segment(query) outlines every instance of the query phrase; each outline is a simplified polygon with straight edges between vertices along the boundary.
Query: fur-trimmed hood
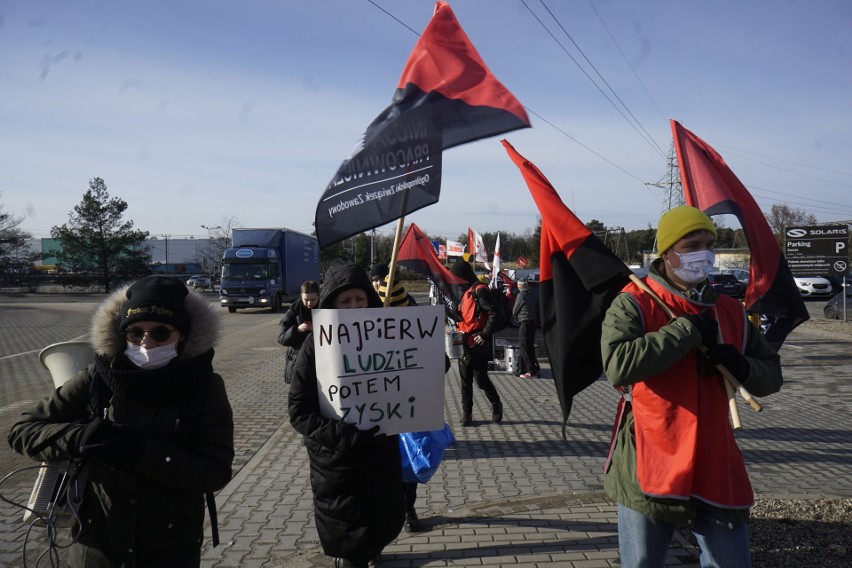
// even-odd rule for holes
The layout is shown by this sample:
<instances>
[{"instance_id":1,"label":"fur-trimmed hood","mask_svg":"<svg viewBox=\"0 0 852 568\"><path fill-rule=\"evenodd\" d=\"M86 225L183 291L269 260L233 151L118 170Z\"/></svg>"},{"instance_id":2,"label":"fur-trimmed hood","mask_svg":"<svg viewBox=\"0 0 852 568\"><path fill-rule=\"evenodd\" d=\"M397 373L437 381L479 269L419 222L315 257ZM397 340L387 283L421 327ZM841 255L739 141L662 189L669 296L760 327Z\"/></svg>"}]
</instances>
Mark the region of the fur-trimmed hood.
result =
<instances>
[{"instance_id":1,"label":"fur-trimmed hood","mask_svg":"<svg viewBox=\"0 0 852 568\"><path fill-rule=\"evenodd\" d=\"M185 306L189 319L189 331L179 350L179 360L191 359L210 350L218 341L220 333L219 319L220 315L209 301L194 290L190 290L185 299ZM113 357L125 352L127 342L119 332L121 308L126 301L126 293L130 284L114 291L97 309L92 320L90 341L97 354Z\"/></svg>"}]
</instances>

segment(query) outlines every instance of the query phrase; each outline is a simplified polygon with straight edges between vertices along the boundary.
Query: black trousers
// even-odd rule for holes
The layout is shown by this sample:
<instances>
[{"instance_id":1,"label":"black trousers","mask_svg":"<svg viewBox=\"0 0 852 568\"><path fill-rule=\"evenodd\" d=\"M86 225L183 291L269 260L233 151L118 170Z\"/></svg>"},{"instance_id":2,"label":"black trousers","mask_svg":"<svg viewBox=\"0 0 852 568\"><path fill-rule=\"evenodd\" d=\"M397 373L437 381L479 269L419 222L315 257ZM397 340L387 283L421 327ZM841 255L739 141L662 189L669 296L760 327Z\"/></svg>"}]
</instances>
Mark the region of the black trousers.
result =
<instances>
[{"instance_id":1,"label":"black trousers","mask_svg":"<svg viewBox=\"0 0 852 568\"><path fill-rule=\"evenodd\" d=\"M490 345L468 347L465 352L469 354L471 359L469 364L465 365L459 359L459 371L461 379L461 395L463 411L467 413L472 412L473 402L473 382L484 392L487 399L492 405L500 402L500 397L487 372L488 363L491 358L491 349Z\"/></svg>"},{"instance_id":2,"label":"black trousers","mask_svg":"<svg viewBox=\"0 0 852 568\"><path fill-rule=\"evenodd\" d=\"M540 370L536 355L535 340L536 325L535 321L521 321L519 327L519 337L521 349L521 356L522 368L527 372L534 374L538 374Z\"/></svg>"},{"instance_id":3,"label":"black trousers","mask_svg":"<svg viewBox=\"0 0 852 568\"><path fill-rule=\"evenodd\" d=\"M417 483L403 480L402 484L404 505L406 513L414 512L415 508L414 506L417 496Z\"/></svg>"}]
</instances>

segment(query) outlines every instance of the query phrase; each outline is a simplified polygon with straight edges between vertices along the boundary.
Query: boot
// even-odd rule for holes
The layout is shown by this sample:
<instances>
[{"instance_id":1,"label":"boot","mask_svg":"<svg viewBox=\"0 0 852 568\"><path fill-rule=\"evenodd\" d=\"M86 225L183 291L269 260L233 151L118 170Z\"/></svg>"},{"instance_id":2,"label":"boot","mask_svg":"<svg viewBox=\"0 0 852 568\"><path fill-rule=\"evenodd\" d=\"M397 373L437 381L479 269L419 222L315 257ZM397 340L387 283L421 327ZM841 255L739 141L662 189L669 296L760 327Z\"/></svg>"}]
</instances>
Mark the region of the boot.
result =
<instances>
[{"instance_id":1,"label":"boot","mask_svg":"<svg viewBox=\"0 0 852 568\"><path fill-rule=\"evenodd\" d=\"M503 407L502 402L498 401L493 404L492 409L492 419L494 423L500 423L503 418Z\"/></svg>"},{"instance_id":2,"label":"boot","mask_svg":"<svg viewBox=\"0 0 852 568\"><path fill-rule=\"evenodd\" d=\"M404 525L406 532L413 533L420 532L424 530L415 511L412 510L406 513Z\"/></svg>"},{"instance_id":3,"label":"boot","mask_svg":"<svg viewBox=\"0 0 852 568\"><path fill-rule=\"evenodd\" d=\"M470 410L465 410L463 413L462 420L461 422L463 427L467 427L472 426L472 409Z\"/></svg>"}]
</instances>

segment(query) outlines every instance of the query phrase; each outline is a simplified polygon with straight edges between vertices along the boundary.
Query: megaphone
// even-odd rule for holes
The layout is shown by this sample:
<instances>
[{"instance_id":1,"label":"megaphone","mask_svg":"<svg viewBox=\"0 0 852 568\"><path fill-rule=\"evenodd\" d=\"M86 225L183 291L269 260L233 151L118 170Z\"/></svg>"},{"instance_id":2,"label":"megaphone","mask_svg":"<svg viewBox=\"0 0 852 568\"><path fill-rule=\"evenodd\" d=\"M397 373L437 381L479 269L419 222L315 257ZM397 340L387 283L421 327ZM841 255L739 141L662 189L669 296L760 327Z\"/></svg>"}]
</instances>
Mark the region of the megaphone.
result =
<instances>
[{"instance_id":1,"label":"megaphone","mask_svg":"<svg viewBox=\"0 0 852 568\"><path fill-rule=\"evenodd\" d=\"M40 363L50 371L55 388L58 388L84 368L93 362L95 354L90 344L80 341L71 341L52 344L42 349L38 356Z\"/></svg>"},{"instance_id":2,"label":"megaphone","mask_svg":"<svg viewBox=\"0 0 852 568\"><path fill-rule=\"evenodd\" d=\"M29 523L40 517L57 527L70 526L77 517L86 481L86 473L80 471L79 462L42 462L23 517L24 523ZM55 388L58 388L93 361L95 354L91 346L87 342L72 341L52 344L39 351L39 360L50 372Z\"/></svg>"}]
</instances>

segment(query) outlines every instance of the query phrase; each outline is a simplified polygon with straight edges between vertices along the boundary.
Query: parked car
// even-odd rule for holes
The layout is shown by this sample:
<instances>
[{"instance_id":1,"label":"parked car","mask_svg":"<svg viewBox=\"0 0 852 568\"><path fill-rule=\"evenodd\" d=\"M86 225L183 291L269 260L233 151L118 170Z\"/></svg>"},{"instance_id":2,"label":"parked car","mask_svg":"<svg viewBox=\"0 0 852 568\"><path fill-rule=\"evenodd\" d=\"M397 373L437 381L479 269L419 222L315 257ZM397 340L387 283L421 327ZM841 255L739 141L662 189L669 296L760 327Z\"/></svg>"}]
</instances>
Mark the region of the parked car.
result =
<instances>
[{"instance_id":1,"label":"parked car","mask_svg":"<svg viewBox=\"0 0 852 568\"><path fill-rule=\"evenodd\" d=\"M809 277L794 277L794 280L800 292L803 297L811 297L830 296L832 292L832 285L826 278L817 276Z\"/></svg>"},{"instance_id":2,"label":"parked car","mask_svg":"<svg viewBox=\"0 0 852 568\"><path fill-rule=\"evenodd\" d=\"M745 286L734 276L729 274L715 273L708 274L708 279L710 286L720 293L736 298L743 298L745 291Z\"/></svg>"},{"instance_id":3,"label":"parked car","mask_svg":"<svg viewBox=\"0 0 852 568\"><path fill-rule=\"evenodd\" d=\"M824 276L825 280L826 279L831 283L833 292L839 292L842 287L852 286L852 275L848 275L844 276Z\"/></svg>"},{"instance_id":4,"label":"parked car","mask_svg":"<svg viewBox=\"0 0 852 568\"><path fill-rule=\"evenodd\" d=\"M540 275L540 269L536 268L532 269L516 269L507 271L511 277L515 281L526 280L529 282L538 282Z\"/></svg>"},{"instance_id":5,"label":"parked car","mask_svg":"<svg viewBox=\"0 0 852 568\"><path fill-rule=\"evenodd\" d=\"M186 282L187 286L190 286L194 288L208 289L212 289L212 285L210 277L205 275L194 275L189 278Z\"/></svg>"},{"instance_id":6,"label":"parked car","mask_svg":"<svg viewBox=\"0 0 852 568\"><path fill-rule=\"evenodd\" d=\"M825 303L823 310L824 317L828 319L843 319L844 300L843 293L838 293ZM845 288L846 298L846 318L847 322L852 316L852 287Z\"/></svg>"},{"instance_id":7,"label":"parked car","mask_svg":"<svg viewBox=\"0 0 852 568\"><path fill-rule=\"evenodd\" d=\"M724 274L729 274L733 276L740 282L745 285L747 285L749 280L749 269L744 269L739 268L735 269L729 269L721 271Z\"/></svg>"}]
</instances>

